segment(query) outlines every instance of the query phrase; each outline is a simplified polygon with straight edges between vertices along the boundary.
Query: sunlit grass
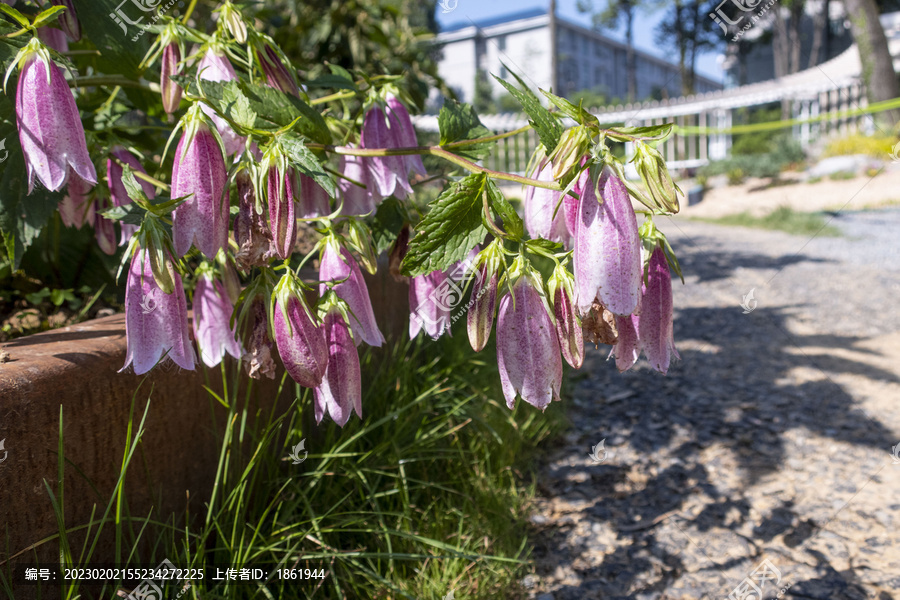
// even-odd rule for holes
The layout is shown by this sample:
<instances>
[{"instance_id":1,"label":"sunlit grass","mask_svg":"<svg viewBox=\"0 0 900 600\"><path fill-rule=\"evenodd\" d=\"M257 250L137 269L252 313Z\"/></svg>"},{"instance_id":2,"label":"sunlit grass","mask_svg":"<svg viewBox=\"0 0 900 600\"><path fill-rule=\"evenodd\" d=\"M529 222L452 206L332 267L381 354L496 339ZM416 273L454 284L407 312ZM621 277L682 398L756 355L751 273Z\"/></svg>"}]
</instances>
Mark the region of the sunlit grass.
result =
<instances>
[{"instance_id":1,"label":"sunlit grass","mask_svg":"<svg viewBox=\"0 0 900 600\"><path fill-rule=\"evenodd\" d=\"M827 214L816 212L799 212L787 207L780 207L766 215L761 217L746 212L714 218L707 218L693 217L694 220L730 226L737 226L782 231L795 235L806 236L816 235L820 237L841 237L842 234L838 228L827 224L829 220Z\"/></svg>"}]
</instances>

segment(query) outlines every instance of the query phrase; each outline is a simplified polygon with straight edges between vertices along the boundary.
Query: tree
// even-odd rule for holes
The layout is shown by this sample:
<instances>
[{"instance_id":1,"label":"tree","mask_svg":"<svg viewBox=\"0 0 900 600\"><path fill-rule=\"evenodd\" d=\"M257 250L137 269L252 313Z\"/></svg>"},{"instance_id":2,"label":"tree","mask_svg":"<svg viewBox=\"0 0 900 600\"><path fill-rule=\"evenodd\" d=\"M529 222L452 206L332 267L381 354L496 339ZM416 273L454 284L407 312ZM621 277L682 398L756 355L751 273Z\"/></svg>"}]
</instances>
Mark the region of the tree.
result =
<instances>
[{"instance_id":1,"label":"tree","mask_svg":"<svg viewBox=\"0 0 900 600\"><path fill-rule=\"evenodd\" d=\"M580 13L593 13L593 22L595 29L602 30L616 29L623 26L625 34L626 52L627 96L629 102L635 101L637 95L636 61L633 36L634 32L634 19L637 11L644 4L643 0L605 0L605 7L595 12L592 0L579 0L577 6Z\"/></svg>"},{"instance_id":2,"label":"tree","mask_svg":"<svg viewBox=\"0 0 900 600\"><path fill-rule=\"evenodd\" d=\"M868 100L872 103L889 100L900 96L900 89L883 28L880 22L878 8L874 0L845 0L845 5L853 36L858 48L862 70L862 78L866 88ZM890 126L895 125L900 117L897 110L882 112L882 118Z\"/></svg>"},{"instance_id":3,"label":"tree","mask_svg":"<svg viewBox=\"0 0 900 600\"><path fill-rule=\"evenodd\" d=\"M724 41L714 21L708 17L716 6L709 7L707 2L700 0L677 0L670 6L668 16L662 20L657 28L657 40L662 45L673 49L678 53L680 70L682 77L682 94L689 95L695 92L696 68L697 58L703 51L720 45Z\"/></svg>"}]
</instances>

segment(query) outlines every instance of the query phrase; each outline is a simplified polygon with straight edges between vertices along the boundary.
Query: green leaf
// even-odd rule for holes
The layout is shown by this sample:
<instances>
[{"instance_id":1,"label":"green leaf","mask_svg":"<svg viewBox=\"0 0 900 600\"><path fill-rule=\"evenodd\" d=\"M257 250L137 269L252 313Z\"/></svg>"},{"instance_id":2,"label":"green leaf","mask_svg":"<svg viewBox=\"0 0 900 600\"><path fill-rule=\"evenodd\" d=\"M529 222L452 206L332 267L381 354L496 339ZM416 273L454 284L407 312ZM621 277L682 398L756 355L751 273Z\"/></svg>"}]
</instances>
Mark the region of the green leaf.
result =
<instances>
[{"instance_id":1,"label":"green leaf","mask_svg":"<svg viewBox=\"0 0 900 600\"><path fill-rule=\"evenodd\" d=\"M524 238L525 230L523 221L515 209L505 197L493 181L488 178L487 187L487 191L491 206L499 215L503 221L503 226L506 231L514 240L518 241Z\"/></svg>"},{"instance_id":2,"label":"green leaf","mask_svg":"<svg viewBox=\"0 0 900 600\"><path fill-rule=\"evenodd\" d=\"M580 106L576 106L564 98L555 95L542 89L541 93L563 113L580 124L595 127L599 127L599 122L597 118L585 110Z\"/></svg>"},{"instance_id":3,"label":"green leaf","mask_svg":"<svg viewBox=\"0 0 900 600\"><path fill-rule=\"evenodd\" d=\"M667 124L637 127L613 127L608 130L607 137L617 141L626 142L635 137L652 141L663 140L669 136L673 128L673 123L665 123Z\"/></svg>"},{"instance_id":4,"label":"green leaf","mask_svg":"<svg viewBox=\"0 0 900 600\"><path fill-rule=\"evenodd\" d=\"M228 85L223 93L222 101L227 111L227 115L236 123L246 129L251 129L255 127L258 114L251 108L249 99L243 93L235 82L229 82L235 85Z\"/></svg>"},{"instance_id":5,"label":"green leaf","mask_svg":"<svg viewBox=\"0 0 900 600\"><path fill-rule=\"evenodd\" d=\"M370 228L377 255L389 249L396 239L398 233L409 218L402 202L391 196L380 204L370 225Z\"/></svg>"},{"instance_id":6,"label":"green leaf","mask_svg":"<svg viewBox=\"0 0 900 600\"><path fill-rule=\"evenodd\" d=\"M491 131L482 124L472 106L468 104L461 104L451 99L446 99L440 111L438 120L441 136L440 143L441 147L456 142L486 137L492 135ZM461 145L451 148L455 153L473 160L480 160L487 156L493 148L493 142L481 142L481 143Z\"/></svg>"},{"instance_id":7,"label":"green leaf","mask_svg":"<svg viewBox=\"0 0 900 600\"><path fill-rule=\"evenodd\" d=\"M280 141L291 165L316 181L332 198L337 196L338 190L333 177L327 173L313 152L307 148L303 140L297 136L287 134L280 137Z\"/></svg>"},{"instance_id":8,"label":"green leaf","mask_svg":"<svg viewBox=\"0 0 900 600\"><path fill-rule=\"evenodd\" d=\"M233 87L240 91L249 103L249 109L257 114L255 127L269 131L281 129L297 121L294 130L318 143L331 144L331 134L322 115L301 99L267 86L253 85L246 82L223 82L201 81L202 95L194 78L181 76L171 78L187 89L191 95L204 97L217 111L230 117L237 116L236 96L235 91L226 91Z\"/></svg>"},{"instance_id":9,"label":"green leaf","mask_svg":"<svg viewBox=\"0 0 900 600\"><path fill-rule=\"evenodd\" d=\"M483 200L481 195L486 191L487 177L480 173L470 175L448 188L432 205L431 211L426 215L418 227L419 233L411 240L408 253L401 264L401 273L407 276L415 276L427 274L437 270L444 270L465 257L474 246L483 242L487 232L482 223Z\"/></svg>"},{"instance_id":10,"label":"green leaf","mask_svg":"<svg viewBox=\"0 0 900 600\"><path fill-rule=\"evenodd\" d=\"M355 83L351 80L342 76L334 74L325 74L313 80L305 82L305 85L310 88L325 88L339 90L352 90L354 91L358 89Z\"/></svg>"},{"instance_id":11,"label":"green leaf","mask_svg":"<svg viewBox=\"0 0 900 600\"><path fill-rule=\"evenodd\" d=\"M44 26L56 20L58 14L66 10L64 6L53 6L37 15L33 23L34 27L39 27Z\"/></svg>"},{"instance_id":12,"label":"green leaf","mask_svg":"<svg viewBox=\"0 0 900 600\"><path fill-rule=\"evenodd\" d=\"M130 78L139 76L139 66L155 36L146 33L141 34L144 26L150 26L154 13L141 11L135 2L122 3L121 0L72 0L84 34L98 48L104 60L98 61L98 71L109 73L118 73ZM130 20L134 25L122 18L123 16Z\"/></svg>"},{"instance_id":13,"label":"green leaf","mask_svg":"<svg viewBox=\"0 0 900 600\"><path fill-rule=\"evenodd\" d=\"M554 115L542 105L538 97L532 92L521 78L507 67L508 71L513 75L522 87L522 90L498 77L494 76L507 90L511 94L519 101L523 109L530 118L530 123L538 134L547 152L551 152L557 145L564 129L562 125Z\"/></svg>"},{"instance_id":14,"label":"green leaf","mask_svg":"<svg viewBox=\"0 0 900 600\"><path fill-rule=\"evenodd\" d=\"M560 243L551 241L543 238L539 238L525 241L525 246L543 250L549 253L557 254L565 250L564 246Z\"/></svg>"},{"instance_id":15,"label":"green leaf","mask_svg":"<svg viewBox=\"0 0 900 600\"><path fill-rule=\"evenodd\" d=\"M109 219L133 225L142 225L144 218L147 211L134 202L123 206L110 208L100 212L100 214Z\"/></svg>"},{"instance_id":16,"label":"green leaf","mask_svg":"<svg viewBox=\"0 0 900 600\"><path fill-rule=\"evenodd\" d=\"M6 14L15 20L21 26L25 28L29 27L31 23L27 17L17 10L5 4L0 4L0 11Z\"/></svg>"}]
</instances>

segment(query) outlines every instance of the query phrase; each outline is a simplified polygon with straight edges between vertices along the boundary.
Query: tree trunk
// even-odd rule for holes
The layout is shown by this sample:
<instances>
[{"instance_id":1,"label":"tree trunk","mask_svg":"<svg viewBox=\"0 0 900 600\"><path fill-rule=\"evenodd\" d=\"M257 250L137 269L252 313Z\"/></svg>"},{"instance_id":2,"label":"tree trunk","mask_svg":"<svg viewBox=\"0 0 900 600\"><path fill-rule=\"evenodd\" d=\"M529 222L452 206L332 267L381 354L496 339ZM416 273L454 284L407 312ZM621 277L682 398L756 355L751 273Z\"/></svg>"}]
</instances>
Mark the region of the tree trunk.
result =
<instances>
[{"instance_id":1,"label":"tree trunk","mask_svg":"<svg viewBox=\"0 0 900 600\"><path fill-rule=\"evenodd\" d=\"M807 68L811 68L823 62L820 57L823 44L823 40L829 20L829 0L824 0L823 5L823 10L814 15L813 20L813 38Z\"/></svg>"},{"instance_id":2,"label":"tree trunk","mask_svg":"<svg viewBox=\"0 0 900 600\"><path fill-rule=\"evenodd\" d=\"M879 19L878 9L874 0L845 0L845 5L851 25L851 30L859 51L863 82L866 86L868 101L872 103L889 100L900 96L900 89L884 32ZM890 127L897 123L900 113L896 110L879 113L877 120Z\"/></svg>"},{"instance_id":3,"label":"tree trunk","mask_svg":"<svg viewBox=\"0 0 900 600\"><path fill-rule=\"evenodd\" d=\"M626 25L626 52L627 88L628 101L633 102L637 100L637 80L636 57L633 38L633 30L634 10L633 5L629 4L624 6Z\"/></svg>"}]
</instances>

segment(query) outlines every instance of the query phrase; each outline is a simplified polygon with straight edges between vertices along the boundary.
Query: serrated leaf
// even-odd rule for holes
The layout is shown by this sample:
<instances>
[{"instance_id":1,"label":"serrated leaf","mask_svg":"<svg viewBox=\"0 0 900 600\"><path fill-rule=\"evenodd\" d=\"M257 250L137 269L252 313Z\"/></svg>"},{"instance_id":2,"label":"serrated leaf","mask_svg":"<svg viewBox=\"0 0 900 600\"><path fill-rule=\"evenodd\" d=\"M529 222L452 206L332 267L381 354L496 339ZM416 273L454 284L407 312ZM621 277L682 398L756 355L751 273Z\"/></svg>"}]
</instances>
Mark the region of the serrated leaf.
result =
<instances>
[{"instance_id":1,"label":"serrated leaf","mask_svg":"<svg viewBox=\"0 0 900 600\"><path fill-rule=\"evenodd\" d=\"M308 149L300 137L289 135L280 136L280 141L291 165L306 175L312 178L332 197L337 197L337 186L332 176L328 174L313 152Z\"/></svg>"},{"instance_id":2,"label":"serrated leaf","mask_svg":"<svg viewBox=\"0 0 900 600\"><path fill-rule=\"evenodd\" d=\"M614 140L623 142L630 141L635 137L653 141L662 140L669 136L673 128L673 123L665 123L667 124L637 127L613 127L608 129L606 136Z\"/></svg>"},{"instance_id":3,"label":"serrated leaf","mask_svg":"<svg viewBox=\"0 0 900 600\"><path fill-rule=\"evenodd\" d=\"M235 82L228 82L234 85L227 86L223 93L222 102L226 109L226 114L237 124L247 129L251 129L255 126L258 114L251 108L249 100Z\"/></svg>"},{"instance_id":4,"label":"serrated leaf","mask_svg":"<svg viewBox=\"0 0 900 600\"><path fill-rule=\"evenodd\" d=\"M487 191L491 207L496 211L503 221L503 228L514 240L518 241L524 238L525 230L524 223L515 209L505 197L493 181L489 179L487 183Z\"/></svg>"},{"instance_id":5,"label":"serrated leaf","mask_svg":"<svg viewBox=\"0 0 900 600\"><path fill-rule=\"evenodd\" d=\"M322 115L301 99L267 86L255 85L245 82L224 82L201 81L202 95L199 90L195 78L181 76L171 78L187 89L190 94L204 97L215 109L223 114L229 115L229 110L233 110L231 99L226 97L226 89L236 86L249 102L249 108L257 114L255 127L269 131L281 129L295 122L295 131L318 143L330 144L332 140L330 131Z\"/></svg>"},{"instance_id":6,"label":"serrated leaf","mask_svg":"<svg viewBox=\"0 0 900 600\"><path fill-rule=\"evenodd\" d=\"M446 99L439 113L438 121L441 135L440 143L441 147L456 142L481 138L492 135L491 131L482 124L473 107L469 104L461 104L451 99ZM473 160L480 160L489 155L493 147L492 141L479 143L453 146L453 152Z\"/></svg>"},{"instance_id":7,"label":"serrated leaf","mask_svg":"<svg viewBox=\"0 0 900 600\"><path fill-rule=\"evenodd\" d=\"M512 95L517 99L526 113L530 118L529 122L538 134L547 152L551 152L557 145L564 129L562 125L541 103L538 97L530 90L522 79L507 67L508 72L512 74L522 87L522 90L494 75L495 79Z\"/></svg>"},{"instance_id":8,"label":"serrated leaf","mask_svg":"<svg viewBox=\"0 0 900 600\"><path fill-rule=\"evenodd\" d=\"M99 213L109 219L133 225L141 225L147 211L135 203L130 203L126 205L118 207L114 207L101 211Z\"/></svg>"},{"instance_id":9,"label":"serrated leaf","mask_svg":"<svg viewBox=\"0 0 900 600\"><path fill-rule=\"evenodd\" d=\"M538 238L525 241L526 246L541 249L547 252L556 254L565 250L564 246L560 243L542 238Z\"/></svg>"},{"instance_id":10,"label":"serrated leaf","mask_svg":"<svg viewBox=\"0 0 900 600\"><path fill-rule=\"evenodd\" d=\"M485 190L487 179L484 174L471 174L444 191L432 205L431 209L418 226L419 233L411 240L408 253L401 264L401 274L408 276L415 276L427 274L437 270L444 270L465 257L475 245L482 243L487 233L481 219L483 208L482 194Z\"/></svg>"},{"instance_id":11,"label":"serrated leaf","mask_svg":"<svg viewBox=\"0 0 900 600\"><path fill-rule=\"evenodd\" d=\"M396 239L398 232L408 220L407 212L401 202L393 196L386 199L380 204L370 225L370 230L377 255L389 249Z\"/></svg>"},{"instance_id":12,"label":"serrated leaf","mask_svg":"<svg viewBox=\"0 0 900 600\"><path fill-rule=\"evenodd\" d=\"M580 106L576 106L568 100L541 89L541 93L564 114L571 118L580 124L595 127L599 127L599 122L597 118L585 110Z\"/></svg>"}]
</instances>

